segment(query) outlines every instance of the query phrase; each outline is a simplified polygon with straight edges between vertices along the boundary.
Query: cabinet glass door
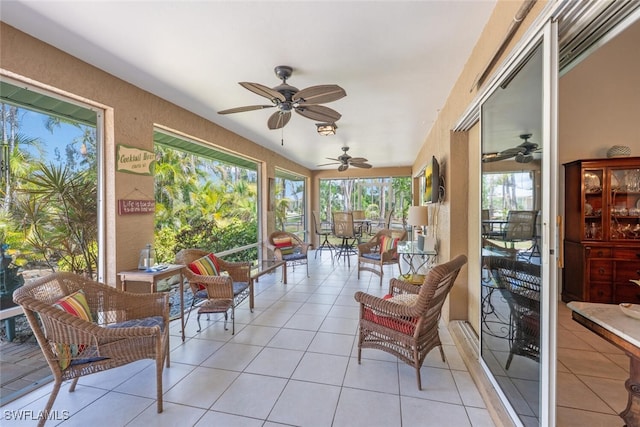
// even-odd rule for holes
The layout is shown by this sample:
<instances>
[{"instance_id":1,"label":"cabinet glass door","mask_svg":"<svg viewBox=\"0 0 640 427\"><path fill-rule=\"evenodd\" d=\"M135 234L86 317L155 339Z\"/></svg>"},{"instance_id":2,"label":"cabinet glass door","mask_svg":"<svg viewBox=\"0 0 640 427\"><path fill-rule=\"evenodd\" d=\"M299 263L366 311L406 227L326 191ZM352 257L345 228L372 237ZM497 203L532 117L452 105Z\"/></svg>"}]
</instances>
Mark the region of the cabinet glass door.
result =
<instances>
[{"instance_id":1,"label":"cabinet glass door","mask_svg":"<svg viewBox=\"0 0 640 427\"><path fill-rule=\"evenodd\" d=\"M640 240L640 169L611 168L609 175L610 207L608 214L610 218L609 223L610 240Z\"/></svg>"},{"instance_id":2,"label":"cabinet glass door","mask_svg":"<svg viewBox=\"0 0 640 427\"><path fill-rule=\"evenodd\" d=\"M603 169L589 169L584 171L583 176L584 199L583 204L584 223L583 230L584 228L583 240L601 240L604 238L603 215L603 195L604 173Z\"/></svg>"}]
</instances>

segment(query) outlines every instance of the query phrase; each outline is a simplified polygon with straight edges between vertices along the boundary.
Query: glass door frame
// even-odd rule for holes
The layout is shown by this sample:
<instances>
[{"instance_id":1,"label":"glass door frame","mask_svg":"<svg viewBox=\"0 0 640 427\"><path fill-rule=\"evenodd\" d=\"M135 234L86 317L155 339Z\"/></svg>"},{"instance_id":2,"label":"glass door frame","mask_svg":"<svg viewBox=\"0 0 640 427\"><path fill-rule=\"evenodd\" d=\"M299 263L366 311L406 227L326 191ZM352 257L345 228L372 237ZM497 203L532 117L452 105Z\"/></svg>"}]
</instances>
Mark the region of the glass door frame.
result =
<instances>
[{"instance_id":1,"label":"glass door frame","mask_svg":"<svg viewBox=\"0 0 640 427\"><path fill-rule=\"evenodd\" d=\"M540 370L539 419L540 425L555 427L556 409L556 344L558 277L557 255L560 238L558 234L558 179L557 138L558 48L557 23L549 19L540 30L532 34L509 59L506 64L485 90L475 106L479 112L483 104L500 86L504 81L517 72L519 67L537 47L542 46L542 77L543 97L541 145L545 148L542 152L542 188L546 189L542 194L540 215L541 233L540 245L541 257L541 280L545 291L541 293ZM484 360L480 357L479 362L503 402L513 421L518 425L522 424ZM481 254L481 239L479 235L476 243ZM481 197L481 182L479 178L477 193ZM477 208L481 207L481 200L477 200ZM477 161L481 163L480 156ZM478 170L482 170L481 164Z\"/></svg>"}]
</instances>

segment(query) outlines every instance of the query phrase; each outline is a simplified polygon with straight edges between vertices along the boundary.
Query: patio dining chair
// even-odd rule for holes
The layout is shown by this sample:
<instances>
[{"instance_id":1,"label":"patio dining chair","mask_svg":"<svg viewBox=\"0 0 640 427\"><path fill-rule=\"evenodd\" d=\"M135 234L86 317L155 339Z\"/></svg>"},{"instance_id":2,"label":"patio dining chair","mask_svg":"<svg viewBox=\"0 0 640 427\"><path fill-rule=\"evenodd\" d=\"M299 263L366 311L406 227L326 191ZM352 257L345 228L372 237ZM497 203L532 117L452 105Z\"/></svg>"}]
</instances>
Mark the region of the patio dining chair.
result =
<instances>
[{"instance_id":1,"label":"patio dining chair","mask_svg":"<svg viewBox=\"0 0 640 427\"><path fill-rule=\"evenodd\" d=\"M327 250L329 251L333 261L333 251L335 248L329 240L329 237L332 233L331 226L330 222L326 227L324 223L320 221L320 216L318 211L313 211L312 213L314 221L315 228L315 233L321 241L320 245L316 249L314 258L317 258L319 252L322 257L322 251Z\"/></svg>"},{"instance_id":2,"label":"patio dining chair","mask_svg":"<svg viewBox=\"0 0 640 427\"><path fill-rule=\"evenodd\" d=\"M335 237L341 240L341 242L337 248L336 258L338 259L342 257L346 259L349 267L350 267L350 255L357 255L356 243L359 242L360 234L355 230L353 219L353 214L350 212L333 212L333 233Z\"/></svg>"}]
</instances>

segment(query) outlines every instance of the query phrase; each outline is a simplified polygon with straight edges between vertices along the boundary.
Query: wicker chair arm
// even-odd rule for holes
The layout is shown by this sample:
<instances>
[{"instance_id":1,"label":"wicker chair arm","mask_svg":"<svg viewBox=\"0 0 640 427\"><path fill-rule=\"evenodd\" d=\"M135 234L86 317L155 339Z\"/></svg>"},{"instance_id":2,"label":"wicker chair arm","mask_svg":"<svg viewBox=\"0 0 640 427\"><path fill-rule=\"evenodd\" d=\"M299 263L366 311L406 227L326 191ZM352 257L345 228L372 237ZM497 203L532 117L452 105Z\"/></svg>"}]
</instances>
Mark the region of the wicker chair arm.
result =
<instances>
[{"instance_id":1,"label":"wicker chair arm","mask_svg":"<svg viewBox=\"0 0 640 427\"><path fill-rule=\"evenodd\" d=\"M233 281L238 282L248 282L250 278L251 264L250 262L232 262L221 260L219 260L221 269L224 271L226 271Z\"/></svg>"},{"instance_id":2,"label":"wicker chair arm","mask_svg":"<svg viewBox=\"0 0 640 427\"><path fill-rule=\"evenodd\" d=\"M395 278L391 278L390 281L389 294L394 296L403 293L418 294L421 288L421 287Z\"/></svg>"},{"instance_id":3,"label":"wicker chair arm","mask_svg":"<svg viewBox=\"0 0 640 427\"><path fill-rule=\"evenodd\" d=\"M354 294L354 298L361 304L361 310L367 308L371 309L379 314L389 317L417 317L421 314L416 307L399 304L387 299L385 299L359 291Z\"/></svg>"},{"instance_id":4,"label":"wicker chair arm","mask_svg":"<svg viewBox=\"0 0 640 427\"><path fill-rule=\"evenodd\" d=\"M390 262L398 259L397 247L394 247L385 252L381 253L381 258L382 262Z\"/></svg>"},{"instance_id":5,"label":"wicker chair arm","mask_svg":"<svg viewBox=\"0 0 640 427\"><path fill-rule=\"evenodd\" d=\"M159 336L160 332L160 326L147 327L111 328L104 327L113 322L107 324L101 325L80 318L55 307L44 304L37 308L37 304L32 304L30 310L38 313L46 326L47 341L73 344L74 343L90 343L96 345L102 342L107 342L130 337ZM129 320L133 318L117 318L118 322ZM165 327L168 327L168 312L165 321ZM125 314L121 312L117 314Z\"/></svg>"},{"instance_id":6,"label":"wicker chair arm","mask_svg":"<svg viewBox=\"0 0 640 427\"><path fill-rule=\"evenodd\" d=\"M379 246L377 242L373 241L368 241L370 242L362 243L357 246L358 248L359 255L379 252Z\"/></svg>"},{"instance_id":7,"label":"wicker chair arm","mask_svg":"<svg viewBox=\"0 0 640 427\"><path fill-rule=\"evenodd\" d=\"M207 290L208 298L233 298L233 277L224 275L220 276L210 275L208 276L192 274L188 278L190 286L191 286L197 290L199 285L204 285Z\"/></svg>"},{"instance_id":8,"label":"wicker chair arm","mask_svg":"<svg viewBox=\"0 0 640 427\"><path fill-rule=\"evenodd\" d=\"M154 316L162 316L168 319L170 310L169 297L168 293L154 293L144 294L118 291L114 291L117 292L109 297L110 304L102 310L117 311L127 320L132 319L137 319ZM94 310L98 308L90 307Z\"/></svg>"}]
</instances>

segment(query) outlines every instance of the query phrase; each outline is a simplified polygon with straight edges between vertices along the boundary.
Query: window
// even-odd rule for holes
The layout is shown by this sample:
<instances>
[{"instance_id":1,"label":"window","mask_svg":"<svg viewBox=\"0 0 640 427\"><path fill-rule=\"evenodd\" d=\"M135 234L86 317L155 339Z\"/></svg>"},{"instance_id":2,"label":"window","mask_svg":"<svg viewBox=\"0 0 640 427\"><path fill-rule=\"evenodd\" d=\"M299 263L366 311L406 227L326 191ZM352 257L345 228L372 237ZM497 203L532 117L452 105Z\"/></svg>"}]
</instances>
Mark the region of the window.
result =
<instances>
[{"instance_id":1,"label":"window","mask_svg":"<svg viewBox=\"0 0 640 427\"><path fill-rule=\"evenodd\" d=\"M374 226L383 227L389 212L393 213L391 221L397 226L402 226L408 208L411 204L411 177L379 177L375 178L320 179L320 216L319 221L331 221L331 212L336 211L342 211L363 210L367 219L371 220Z\"/></svg>"},{"instance_id":2,"label":"window","mask_svg":"<svg viewBox=\"0 0 640 427\"><path fill-rule=\"evenodd\" d=\"M275 209L276 229L290 232L298 235L301 239L305 240L307 236L305 236L306 200L306 183L305 178L277 168L275 183Z\"/></svg>"},{"instance_id":3,"label":"window","mask_svg":"<svg viewBox=\"0 0 640 427\"><path fill-rule=\"evenodd\" d=\"M258 225L257 163L198 142L156 131L154 136L156 160L155 171L155 199L156 203L155 234L157 257L160 262L171 262L178 251L184 248L197 248L214 252L230 261L257 261Z\"/></svg>"}]
</instances>

